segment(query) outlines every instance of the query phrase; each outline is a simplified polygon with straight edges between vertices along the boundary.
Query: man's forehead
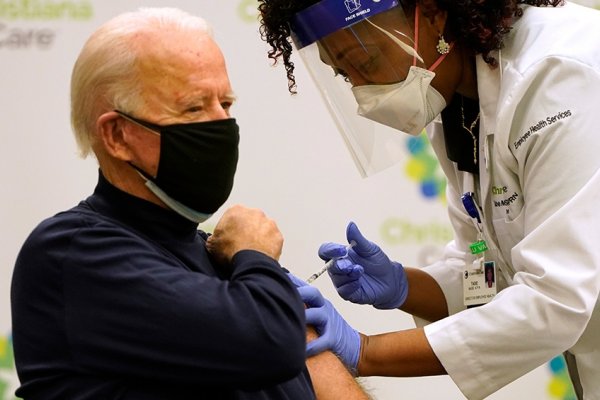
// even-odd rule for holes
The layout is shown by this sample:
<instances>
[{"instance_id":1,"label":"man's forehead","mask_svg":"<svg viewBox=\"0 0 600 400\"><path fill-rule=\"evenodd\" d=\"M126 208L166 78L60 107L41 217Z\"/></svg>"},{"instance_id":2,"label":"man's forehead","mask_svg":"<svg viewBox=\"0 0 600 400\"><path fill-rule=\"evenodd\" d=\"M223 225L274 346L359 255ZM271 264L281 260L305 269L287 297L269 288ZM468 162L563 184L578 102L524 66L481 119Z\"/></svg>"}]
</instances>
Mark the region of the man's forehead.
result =
<instances>
[{"instance_id":1,"label":"man's forehead","mask_svg":"<svg viewBox=\"0 0 600 400\"><path fill-rule=\"evenodd\" d=\"M167 75L174 78L178 76L183 78L192 70L196 71L200 69L211 68L219 68L225 65L222 54L213 39L206 35L202 38L191 35L181 35L176 38L166 40L163 38L154 42L145 49L140 49L137 62L140 72L155 77L159 77L162 75Z\"/></svg>"},{"instance_id":2,"label":"man's forehead","mask_svg":"<svg viewBox=\"0 0 600 400\"><path fill-rule=\"evenodd\" d=\"M183 30L167 29L164 31L155 31L142 33L134 38L133 44L137 49L138 56L142 58L146 57L150 58L170 58L179 54L183 54L191 52L206 51L216 47L216 43L210 35L204 31L196 30Z\"/></svg>"},{"instance_id":3,"label":"man's forehead","mask_svg":"<svg viewBox=\"0 0 600 400\"><path fill-rule=\"evenodd\" d=\"M202 106L211 101L216 96L220 98L229 96L231 89L224 58L216 42L208 34L201 37L190 35L182 35L176 43L167 43L162 39L138 59L138 78L140 82L142 94L148 106L170 109L174 113L192 107Z\"/></svg>"}]
</instances>

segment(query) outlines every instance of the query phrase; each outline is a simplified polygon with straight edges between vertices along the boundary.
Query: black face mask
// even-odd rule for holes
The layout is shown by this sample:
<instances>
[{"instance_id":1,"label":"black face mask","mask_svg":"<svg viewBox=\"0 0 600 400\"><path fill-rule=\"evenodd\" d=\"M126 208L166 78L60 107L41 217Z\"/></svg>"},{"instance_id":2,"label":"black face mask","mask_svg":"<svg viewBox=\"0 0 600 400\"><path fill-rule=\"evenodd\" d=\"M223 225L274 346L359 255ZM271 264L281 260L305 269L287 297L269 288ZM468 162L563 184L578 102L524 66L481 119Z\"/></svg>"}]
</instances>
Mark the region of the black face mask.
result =
<instances>
[{"instance_id":1,"label":"black face mask","mask_svg":"<svg viewBox=\"0 0 600 400\"><path fill-rule=\"evenodd\" d=\"M170 197L195 211L209 216L220 208L228 198L231 192L238 160L239 128L234 118L204 122L159 126L115 110L120 115L160 135L160 156L157 174L155 178L133 165L138 171ZM169 202L164 202L176 211Z\"/></svg>"}]
</instances>

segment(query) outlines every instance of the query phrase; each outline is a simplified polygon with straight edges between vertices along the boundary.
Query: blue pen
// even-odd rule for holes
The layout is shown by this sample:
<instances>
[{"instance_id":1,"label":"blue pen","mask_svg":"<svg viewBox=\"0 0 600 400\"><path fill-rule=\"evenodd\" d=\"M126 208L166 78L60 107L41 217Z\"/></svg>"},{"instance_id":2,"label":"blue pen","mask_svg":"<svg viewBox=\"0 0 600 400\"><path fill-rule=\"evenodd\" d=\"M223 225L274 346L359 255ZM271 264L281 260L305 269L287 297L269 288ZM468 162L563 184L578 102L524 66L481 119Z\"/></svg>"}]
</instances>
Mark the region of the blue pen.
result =
<instances>
[{"instance_id":1,"label":"blue pen","mask_svg":"<svg viewBox=\"0 0 600 400\"><path fill-rule=\"evenodd\" d=\"M476 219L478 223L481 223L481 220L477 205L476 204L474 198L474 192L467 192L461 196L461 199L464 207L470 217Z\"/></svg>"}]
</instances>

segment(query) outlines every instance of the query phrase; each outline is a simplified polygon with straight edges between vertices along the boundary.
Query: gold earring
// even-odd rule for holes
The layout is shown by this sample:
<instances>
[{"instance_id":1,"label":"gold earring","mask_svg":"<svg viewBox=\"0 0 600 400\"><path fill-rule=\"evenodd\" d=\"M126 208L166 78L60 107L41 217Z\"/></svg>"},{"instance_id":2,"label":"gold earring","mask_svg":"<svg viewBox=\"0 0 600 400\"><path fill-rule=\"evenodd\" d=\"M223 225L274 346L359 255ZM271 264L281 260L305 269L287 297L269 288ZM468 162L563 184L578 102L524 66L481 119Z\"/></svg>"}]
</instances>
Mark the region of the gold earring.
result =
<instances>
[{"instance_id":1,"label":"gold earring","mask_svg":"<svg viewBox=\"0 0 600 400\"><path fill-rule=\"evenodd\" d=\"M450 45L446 42L442 34L439 34L439 40L436 47L437 52L442 55L445 54L449 53L450 49Z\"/></svg>"}]
</instances>

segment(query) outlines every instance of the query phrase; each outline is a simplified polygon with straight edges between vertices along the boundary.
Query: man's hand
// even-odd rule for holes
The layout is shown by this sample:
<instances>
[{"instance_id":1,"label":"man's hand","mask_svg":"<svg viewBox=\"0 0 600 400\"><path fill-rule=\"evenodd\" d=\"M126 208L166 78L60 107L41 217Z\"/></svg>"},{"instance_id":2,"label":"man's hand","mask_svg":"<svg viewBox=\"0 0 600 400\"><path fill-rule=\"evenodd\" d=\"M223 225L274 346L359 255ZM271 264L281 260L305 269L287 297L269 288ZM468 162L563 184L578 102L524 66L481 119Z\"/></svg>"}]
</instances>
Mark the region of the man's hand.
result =
<instances>
[{"instance_id":1,"label":"man's hand","mask_svg":"<svg viewBox=\"0 0 600 400\"><path fill-rule=\"evenodd\" d=\"M206 246L210 254L219 262L223 264L229 264L236 253L242 250L253 250L258 251L278 260L282 251L283 237L276 224L272 219L268 218L262 210L247 207L240 205L235 205L227 210L217 224L212 235L208 238Z\"/></svg>"}]
</instances>

